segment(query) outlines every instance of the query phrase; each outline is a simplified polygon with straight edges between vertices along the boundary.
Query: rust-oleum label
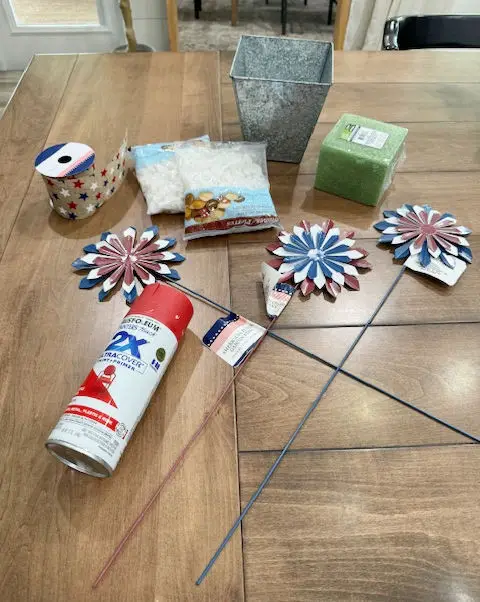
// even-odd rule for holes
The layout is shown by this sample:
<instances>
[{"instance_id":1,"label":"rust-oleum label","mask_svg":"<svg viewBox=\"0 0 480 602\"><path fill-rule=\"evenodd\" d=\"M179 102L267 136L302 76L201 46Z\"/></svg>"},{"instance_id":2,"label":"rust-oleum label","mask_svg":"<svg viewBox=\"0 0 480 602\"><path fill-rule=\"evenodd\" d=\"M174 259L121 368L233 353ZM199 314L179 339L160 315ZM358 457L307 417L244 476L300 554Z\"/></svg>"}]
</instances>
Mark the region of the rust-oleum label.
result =
<instances>
[{"instance_id":1,"label":"rust-oleum label","mask_svg":"<svg viewBox=\"0 0 480 602\"><path fill-rule=\"evenodd\" d=\"M137 424L144 412L177 347L177 338L165 325L150 317L132 314L125 317L111 341L88 375L62 417L48 439L72 444L101 459L113 470L117 464Z\"/></svg>"}]
</instances>

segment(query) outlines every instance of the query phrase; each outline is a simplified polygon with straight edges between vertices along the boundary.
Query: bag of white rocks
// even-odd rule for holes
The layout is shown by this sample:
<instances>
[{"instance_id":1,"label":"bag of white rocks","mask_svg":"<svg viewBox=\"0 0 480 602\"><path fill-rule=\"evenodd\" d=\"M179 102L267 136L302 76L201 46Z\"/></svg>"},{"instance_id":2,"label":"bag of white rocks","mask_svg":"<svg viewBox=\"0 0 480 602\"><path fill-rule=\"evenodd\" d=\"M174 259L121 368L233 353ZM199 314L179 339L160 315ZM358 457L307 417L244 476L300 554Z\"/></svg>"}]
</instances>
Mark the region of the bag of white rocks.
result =
<instances>
[{"instance_id":1,"label":"bag of white rocks","mask_svg":"<svg viewBox=\"0 0 480 602\"><path fill-rule=\"evenodd\" d=\"M179 149L175 156L183 182L185 205L185 240L209 236L255 231L280 226L279 221L270 192L270 185L268 180L265 143L237 142L211 142L202 146L190 146Z\"/></svg>"},{"instance_id":2,"label":"bag of white rocks","mask_svg":"<svg viewBox=\"0 0 480 602\"><path fill-rule=\"evenodd\" d=\"M162 213L184 213L184 191L183 182L180 176L175 156L176 151L180 148L191 145L203 145L209 142L209 137L207 135L185 141L164 143L156 143L132 147L131 151L134 161L135 171L147 205L147 215Z\"/></svg>"}]
</instances>

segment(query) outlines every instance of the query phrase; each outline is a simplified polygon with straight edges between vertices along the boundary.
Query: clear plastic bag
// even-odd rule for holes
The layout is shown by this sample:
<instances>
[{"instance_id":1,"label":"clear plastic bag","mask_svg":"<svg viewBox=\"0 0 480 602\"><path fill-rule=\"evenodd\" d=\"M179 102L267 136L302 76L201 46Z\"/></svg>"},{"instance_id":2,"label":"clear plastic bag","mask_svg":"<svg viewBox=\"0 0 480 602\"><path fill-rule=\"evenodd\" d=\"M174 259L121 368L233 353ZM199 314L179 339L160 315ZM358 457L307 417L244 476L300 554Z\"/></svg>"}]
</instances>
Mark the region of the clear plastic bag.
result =
<instances>
[{"instance_id":1,"label":"clear plastic bag","mask_svg":"<svg viewBox=\"0 0 480 602\"><path fill-rule=\"evenodd\" d=\"M185 240L203 237L265 229L279 225L278 217L269 190L266 159L266 145L262 143L233 142L229 143L212 142L203 146L190 146L179 149L175 154L185 191Z\"/></svg>"},{"instance_id":2,"label":"clear plastic bag","mask_svg":"<svg viewBox=\"0 0 480 602\"><path fill-rule=\"evenodd\" d=\"M178 149L190 145L202 145L209 141L208 135L182 142L158 143L133 147L131 151L134 160L136 175L142 189L147 206L147 214L151 215L159 213L184 213L184 189L175 158L175 154Z\"/></svg>"}]
</instances>

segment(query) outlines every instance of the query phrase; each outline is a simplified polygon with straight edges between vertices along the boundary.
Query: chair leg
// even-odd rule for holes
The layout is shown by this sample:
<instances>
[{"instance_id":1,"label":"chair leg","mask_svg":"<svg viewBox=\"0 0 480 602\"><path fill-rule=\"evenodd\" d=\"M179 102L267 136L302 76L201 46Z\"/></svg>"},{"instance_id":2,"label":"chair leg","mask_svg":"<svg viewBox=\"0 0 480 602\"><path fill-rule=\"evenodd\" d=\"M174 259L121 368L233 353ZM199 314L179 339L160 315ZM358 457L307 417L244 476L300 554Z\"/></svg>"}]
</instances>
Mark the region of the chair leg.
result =
<instances>
[{"instance_id":1,"label":"chair leg","mask_svg":"<svg viewBox=\"0 0 480 602\"><path fill-rule=\"evenodd\" d=\"M307 6L308 2L308 0L304 0L304 6Z\"/></svg>"},{"instance_id":2,"label":"chair leg","mask_svg":"<svg viewBox=\"0 0 480 602\"><path fill-rule=\"evenodd\" d=\"M236 26L238 21L238 0L231 0L231 24L232 26Z\"/></svg>"},{"instance_id":3,"label":"chair leg","mask_svg":"<svg viewBox=\"0 0 480 602\"><path fill-rule=\"evenodd\" d=\"M281 19L282 31L282 35L286 35L287 19L287 0L282 0L281 3Z\"/></svg>"},{"instance_id":4,"label":"chair leg","mask_svg":"<svg viewBox=\"0 0 480 602\"><path fill-rule=\"evenodd\" d=\"M194 0L194 9L195 19L199 19L200 13L200 12L202 9L202 0Z\"/></svg>"},{"instance_id":5,"label":"chair leg","mask_svg":"<svg viewBox=\"0 0 480 602\"><path fill-rule=\"evenodd\" d=\"M329 4L328 17L327 21L328 25L331 25L332 23L333 11L333 6L334 0L329 0Z\"/></svg>"},{"instance_id":6,"label":"chair leg","mask_svg":"<svg viewBox=\"0 0 480 602\"><path fill-rule=\"evenodd\" d=\"M170 51L174 52L178 52L178 19L177 12L178 12L176 0L167 0L167 13L168 27L170 47Z\"/></svg>"}]
</instances>

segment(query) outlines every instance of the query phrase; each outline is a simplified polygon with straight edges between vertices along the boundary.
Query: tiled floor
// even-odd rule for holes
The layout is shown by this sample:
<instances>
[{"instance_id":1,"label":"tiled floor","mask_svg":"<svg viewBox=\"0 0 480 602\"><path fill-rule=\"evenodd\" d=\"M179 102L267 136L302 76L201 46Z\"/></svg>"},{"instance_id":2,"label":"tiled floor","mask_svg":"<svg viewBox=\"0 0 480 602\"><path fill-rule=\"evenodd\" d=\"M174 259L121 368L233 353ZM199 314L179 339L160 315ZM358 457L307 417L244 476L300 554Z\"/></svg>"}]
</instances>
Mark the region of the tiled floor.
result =
<instances>
[{"instance_id":1,"label":"tiled floor","mask_svg":"<svg viewBox=\"0 0 480 602\"><path fill-rule=\"evenodd\" d=\"M231 26L231 4L229 0L202 0L202 11L198 20L194 18L193 0L178 0L178 21L180 50L235 50L241 34L266 35L273 36L281 34L280 7L280 0L258 0L242 0L239 4L239 18L237 27ZM333 25L327 25L328 7L328 0L308 0L307 7L302 0L290 0L288 5L287 24L287 34L296 37L329 41L333 40Z\"/></svg>"}]
</instances>

